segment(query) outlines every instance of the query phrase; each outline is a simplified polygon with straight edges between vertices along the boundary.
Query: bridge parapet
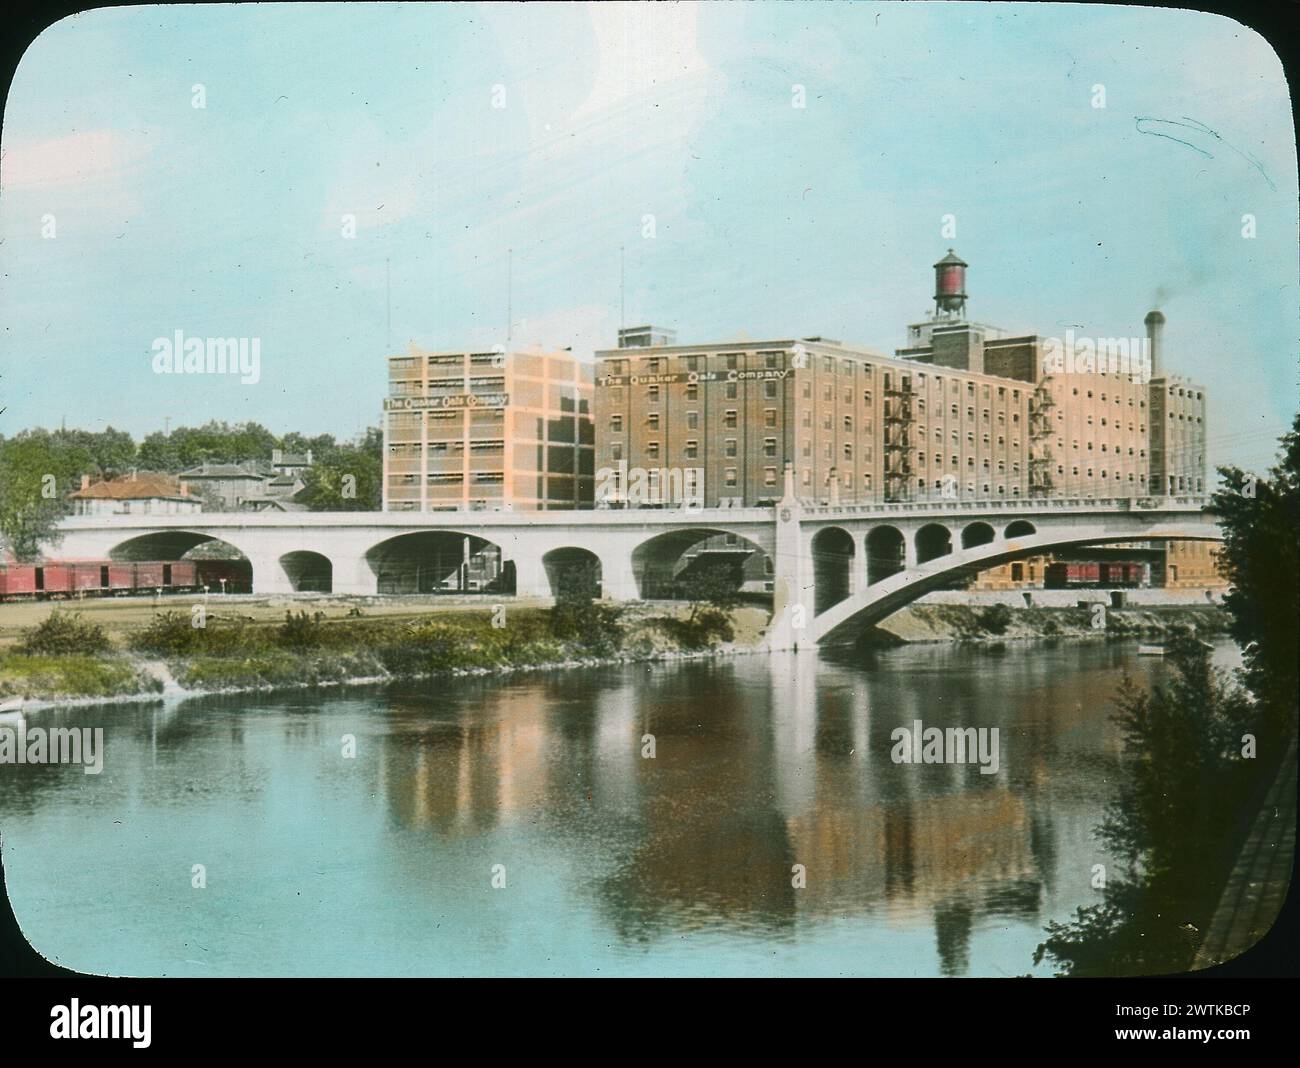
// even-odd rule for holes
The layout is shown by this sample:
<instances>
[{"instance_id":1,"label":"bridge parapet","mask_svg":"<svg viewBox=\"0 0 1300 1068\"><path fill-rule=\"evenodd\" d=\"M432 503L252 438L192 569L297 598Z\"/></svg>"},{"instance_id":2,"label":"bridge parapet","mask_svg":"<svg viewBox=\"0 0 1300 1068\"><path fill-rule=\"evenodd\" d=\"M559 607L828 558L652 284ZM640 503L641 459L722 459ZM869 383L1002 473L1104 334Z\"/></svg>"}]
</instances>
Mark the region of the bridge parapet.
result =
<instances>
[{"instance_id":1,"label":"bridge parapet","mask_svg":"<svg viewBox=\"0 0 1300 1068\"><path fill-rule=\"evenodd\" d=\"M866 518L877 516L965 515L995 513L1004 514L1054 514L1086 512L1181 512L1205 510L1209 503L1208 496L1183 496L1150 498L1093 498L1069 497L1018 499L952 500L854 505L802 505L802 515L805 520L837 517Z\"/></svg>"}]
</instances>

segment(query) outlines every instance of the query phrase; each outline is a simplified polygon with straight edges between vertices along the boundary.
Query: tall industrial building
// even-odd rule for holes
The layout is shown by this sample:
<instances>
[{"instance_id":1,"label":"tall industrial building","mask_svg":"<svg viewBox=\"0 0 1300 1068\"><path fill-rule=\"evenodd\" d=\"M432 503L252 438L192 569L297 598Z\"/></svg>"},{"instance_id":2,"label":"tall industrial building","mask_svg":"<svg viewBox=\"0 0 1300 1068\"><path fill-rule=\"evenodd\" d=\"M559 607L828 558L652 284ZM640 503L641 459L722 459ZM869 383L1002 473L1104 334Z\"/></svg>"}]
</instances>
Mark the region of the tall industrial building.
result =
<instances>
[{"instance_id":1,"label":"tall industrial building","mask_svg":"<svg viewBox=\"0 0 1300 1068\"><path fill-rule=\"evenodd\" d=\"M423 351L412 345L407 354L388 357L389 396L384 401L383 511L575 509L592 507L595 429L592 420L592 367L576 360L570 352L511 352Z\"/></svg>"},{"instance_id":2,"label":"tall industrial building","mask_svg":"<svg viewBox=\"0 0 1300 1068\"><path fill-rule=\"evenodd\" d=\"M785 462L793 466L797 493L810 500L850 502L939 498L957 484L961 495L986 498L1028 495L1029 387L978 373L927 367L823 338L785 339L756 342L636 346L597 352L597 471L695 471L702 482L702 502L705 507L759 505L779 499ZM633 503L616 477L604 504Z\"/></svg>"},{"instance_id":3,"label":"tall industrial building","mask_svg":"<svg viewBox=\"0 0 1300 1068\"><path fill-rule=\"evenodd\" d=\"M1015 336L966 318L965 262L951 252L937 263L934 313L908 328L908 344L891 356L819 337L679 345L669 332L646 326L620 332L620 348L596 352L596 467L613 475L597 503L670 505L676 502L627 492L629 471L657 472L662 485L673 471L693 472L682 483L701 479L705 506L759 505L780 497L783 464L792 463L798 493L809 501L865 502L1033 497L1135 497L1204 492L1205 393L1203 387L1167 375L1160 363L1160 312L1147 317L1148 338L1123 339L1122 360L1111 345L1030 335Z\"/></svg>"},{"instance_id":4,"label":"tall industrial building","mask_svg":"<svg viewBox=\"0 0 1300 1068\"><path fill-rule=\"evenodd\" d=\"M595 422L598 507L673 507L685 502L664 487L684 488L686 500L708 507L766 505L781 497L785 463L793 468L797 495L810 502L831 503L1038 498L1134 498L1205 493L1206 389L1167 370L1162 349L1163 314L1155 310L1145 318L1145 336L1110 339L1016 335L967 318L966 263L951 250L935 265L934 309L927 318L908 327L906 346L889 355L821 337L679 344L672 332L648 325L620 331L618 348L596 352ZM1157 585L1213 584L1216 570L1209 546L1131 546ZM1041 583L1047 559L1012 564L984 574L989 588ZM635 492L638 471L651 492ZM1099 549L1110 558L1131 547Z\"/></svg>"}]
</instances>

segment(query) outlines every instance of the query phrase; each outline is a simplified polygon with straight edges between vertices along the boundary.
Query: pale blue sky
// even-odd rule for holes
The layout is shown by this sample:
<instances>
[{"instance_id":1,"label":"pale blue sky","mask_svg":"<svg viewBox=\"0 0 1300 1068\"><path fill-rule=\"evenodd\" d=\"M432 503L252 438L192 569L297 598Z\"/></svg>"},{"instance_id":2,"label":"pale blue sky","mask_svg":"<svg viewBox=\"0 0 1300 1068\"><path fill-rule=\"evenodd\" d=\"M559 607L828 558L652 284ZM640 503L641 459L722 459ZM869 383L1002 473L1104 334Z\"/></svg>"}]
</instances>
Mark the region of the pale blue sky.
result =
<instances>
[{"instance_id":1,"label":"pale blue sky","mask_svg":"<svg viewBox=\"0 0 1300 1068\"><path fill-rule=\"evenodd\" d=\"M1167 317L1166 362L1210 387L1210 461L1266 465L1296 408L1297 170L1285 78L1273 50L1256 33L1220 16L1167 10L1065 5L730 4L726 5L266 5L135 8L92 11L51 26L23 56L4 115L0 223L4 318L0 434L35 425L119 426L138 434L215 417L344 436L378 419L388 351L504 342L507 248L513 248L513 341L591 350L612 344L619 321L619 246L626 246L627 320L674 327L682 341L820 334L892 351L929 307L933 262L951 245L969 262L972 318L1039 334L1141 335L1143 314L1158 300ZM196 336L260 337L261 382L152 374L150 343L179 329ZM1138 117L1200 123L1218 135L1151 124L1190 143L1142 133ZM386 333L385 261L391 262L391 350ZM341 237L343 214L357 216L356 239ZM940 235L944 214L957 215L957 237ZM1244 214L1256 216L1257 238L1241 237ZM791 107L793 85L805 86L806 108ZM203 84L207 108L191 107L194 84ZM57 237L42 238L44 216L54 215ZM1105 85L1106 108L1091 106L1096 85Z\"/></svg>"}]
</instances>

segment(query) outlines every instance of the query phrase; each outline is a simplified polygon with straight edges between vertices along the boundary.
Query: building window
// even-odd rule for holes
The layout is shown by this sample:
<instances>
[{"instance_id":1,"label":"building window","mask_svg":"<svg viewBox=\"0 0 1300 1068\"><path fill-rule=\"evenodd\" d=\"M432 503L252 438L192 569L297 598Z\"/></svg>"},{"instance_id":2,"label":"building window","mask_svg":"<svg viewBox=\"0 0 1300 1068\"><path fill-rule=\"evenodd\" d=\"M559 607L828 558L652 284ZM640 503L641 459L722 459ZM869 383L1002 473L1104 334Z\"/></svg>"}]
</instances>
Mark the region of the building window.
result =
<instances>
[{"instance_id":1,"label":"building window","mask_svg":"<svg viewBox=\"0 0 1300 1068\"><path fill-rule=\"evenodd\" d=\"M736 428L737 424L737 411L733 409L725 410L724 419L724 426L727 428Z\"/></svg>"},{"instance_id":2,"label":"building window","mask_svg":"<svg viewBox=\"0 0 1300 1068\"><path fill-rule=\"evenodd\" d=\"M737 444L737 439L733 438L725 438L724 455L728 458L733 458L738 455Z\"/></svg>"},{"instance_id":3,"label":"building window","mask_svg":"<svg viewBox=\"0 0 1300 1068\"><path fill-rule=\"evenodd\" d=\"M766 369L776 369L780 366L778 362L780 354L775 352L764 353L765 365Z\"/></svg>"},{"instance_id":4,"label":"building window","mask_svg":"<svg viewBox=\"0 0 1300 1068\"><path fill-rule=\"evenodd\" d=\"M725 358L726 369L731 370L737 369L738 365L738 354L727 354Z\"/></svg>"},{"instance_id":5,"label":"building window","mask_svg":"<svg viewBox=\"0 0 1300 1068\"><path fill-rule=\"evenodd\" d=\"M769 380L764 382L764 395L766 399L775 399L777 396L777 389L778 383L774 380Z\"/></svg>"},{"instance_id":6,"label":"building window","mask_svg":"<svg viewBox=\"0 0 1300 1068\"><path fill-rule=\"evenodd\" d=\"M729 487L735 487L737 484L737 469L733 467L725 469L724 477L725 485Z\"/></svg>"},{"instance_id":7,"label":"building window","mask_svg":"<svg viewBox=\"0 0 1300 1068\"><path fill-rule=\"evenodd\" d=\"M726 382L726 399L736 399L738 395L737 386L737 382Z\"/></svg>"},{"instance_id":8,"label":"building window","mask_svg":"<svg viewBox=\"0 0 1300 1068\"><path fill-rule=\"evenodd\" d=\"M621 433L623 428L623 418L621 414L616 414L611 416L610 423L610 430L614 433Z\"/></svg>"},{"instance_id":9,"label":"building window","mask_svg":"<svg viewBox=\"0 0 1300 1068\"><path fill-rule=\"evenodd\" d=\"M647 414L647 423L650 429L657 430L659 427L660 416L658 412L652 412Z\"/></svg>"},{"instance_id":10,"label":"building window","mask_svg":"<svg viewBox=\"0 0 1300 1068\"><path fill-rule=\"evenodd\" d=\"M692 439L685 442L685 454L686 458L691 459L697 458L698 450L698 444L697 440Z\"/></svg>"},{"instance_id":11,"label":"building window","mask_svg":"<svg viewBox=\"0 0 1300 1068\"><path fill-rule=\"evenodd\" d=\"M648 391L648 400L651 402L658 402L660 398L660 386L652 384L647 387Z\"/></svg>"},{"instance_id":12,"label":"building window","mask_svg":"<svg viewBox=\"0 0 1300 1068\"><path fill-rule=\"evenodd\" d=\"M764 482L766 486L775 486L777 479L777 469L774 467L765 467Z\"/></svg>"},{"instance_id":13,"label":"building window","mask_svg":"<svg viewBox=\"0 0 1300 1068\"><path fill-rule=\"evenodd\" d=\"M659 441L651 441L647 443L646 450L647 457L651 459L657 459L659 456Z\"/></svg>"},{"instance_id":14,"label":"building window","mask_svg":"<svg viewBox=\"0 0 1300 1068\"><path fill-rule=\"evenodd\" d=\"M698 429L699 421L699 413L695 411L687 412L687 429Z\"/></svg>"},{"instance_id":15,"label":"building window","mask_svg":"<svg viewBox=\"0 0 1300 1068\"><path fill-rule=\"evenodd\" d=\"M853 431L853 420L851 415L846 415L843 419L843 423L844 431L851 434Z\"/></svg>"},{"instance_id":16,"label":"building window","mask_svg":"<svg viewBox=\"0 0 1300 1068\"><path fill-rule=\"evenodd\" d=\"M616 461L623 460L623 446L621 442L615 442L611 444L611 458Z\"/></svg>"},{"instance_id":17,"label":"building window","mask_svg":"<svg viewBox=\"0 0 1300 1068\"><path fill-rule=\"evenodd\" d=\"M776 448L776 438L764 438L764 455L767 457L774 457L777 455Z\"/></svg>"},{"instance_id":18,"label":"building window","mask_svg":"<svg viewBox=\"0 0 1300 1068\"><path fill-rule=\"evenodd\" d=\"M776 409L766 409L764 413L764 422L765 428L775 428L777 424L777 414Z\"/></svg>"},{"instance_id":19,"label":"building window","mask_svg":"<svg viewBox=\"0 0 1300 1068\"><path fill-rule=\"evenodd\" d=\"M687 400L692 401L698 400L698 383L688 383L686 387L686 396Z\"/></svg>"}]
</instances>

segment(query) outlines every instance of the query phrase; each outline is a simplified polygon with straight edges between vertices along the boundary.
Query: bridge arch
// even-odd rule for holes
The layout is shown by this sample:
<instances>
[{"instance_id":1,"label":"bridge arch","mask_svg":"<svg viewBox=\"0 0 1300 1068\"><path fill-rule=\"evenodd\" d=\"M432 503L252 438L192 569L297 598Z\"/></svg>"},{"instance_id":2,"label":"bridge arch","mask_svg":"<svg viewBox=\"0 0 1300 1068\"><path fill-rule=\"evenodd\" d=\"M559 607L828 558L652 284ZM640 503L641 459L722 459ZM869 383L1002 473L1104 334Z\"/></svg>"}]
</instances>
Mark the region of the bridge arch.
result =
<instances>
[{"instance_id":1,"label":"bridge arch","mask_svg":"<svg viewBox=\"0 0 1300 1068\"><path fill-rule=\"evenodd\" d=\"M962 530L961 539L961 545L964 550L988 544L994 541L996 537L996 533L993 527L986 522L978 521L968 525Z\"/></svg>"},{"instance_id":2,"label":"bridge arch","mask_svg":"<svg viewBox=\"0 0 1300 1068\"><path fill-rule=\"evenodd\" d=\"M438 529L399 534L376 543L364 555L367 564L374 573L377 593L382 594L436 593L440 594L515 593L514 562L505 560L500 546L482 537L461 531Z\"/></svg>"},{"instance_id":3,"label":"bridge arch","mask_svg":"<svg viewBox=\"0 0 1300 1068\"><path fill-rule=\"evenodd\" d=\"M738 590L764 588L771 576L772 559L762 546L740 534L720 528L706 527L692 527L672 530L653 536L637 545L631 554L632 572L638 595L641 599L688 599L693 578L712 571L722 571L730 577Z\"/></svg>"},{"instance_id":4,"label":"bridge arch","mask_svg":"<svg viewBox=\"0 0 1300 1068\"><path fill-rule=\"evenodd\" d=\"M918 563L925 563L952 553L952 533L947 527L937 523L930 523L921 527L914 536Z\"/></svg>"},{"instance_id":5,"label":"bridge arch","mask_svg":"<svg viewBox=\"0 0 1300 1068\"><path fill-rule=\"evenodd\" d=\"M321 553L309 550L298 550L280 555L279 562L294 592L315 592L330 593L333 589L333 564L330 558Z\"/></svg>"},{"instance_id":6,"label":"bridge arch","mask_svg":"<svg viewBox=\"0 0 1300 1068\"><path fill-rule=\"evenodd\" d=\"M1128 530L1103 522L1073 526L1062 524L1045 525L1036 534L1017 537L1012 548L1004 539L947 553L882 579L815 618L814 637L818 642L850 640L871 624L881 621L916 599L946 585L963 572L979 571L1013 561L1061 550L1124 541L1221 541L1219 529L1207 521L1163 525L1135 524Z\"/></svg>"},{"instance_id":7,"label":"bridge arch","mask_svg":"<svg viewBox=\"0 0 1300 1068\"><path fill-rule=\"evenodd\" d=\"M1021 538L1037 534L1037 529L1033 523L1027 520L1019 519L1010 523L1005 530L1005 539Z\"/></svg>"},{"instance_id":8,"label":"bridge arch","mask_svg":"<svg viewBox=\"0 0 1300 1068\"><path fill-rule=\"evenodd\" d=\"M127 562L164 561L188 561L198 565L198 582L233 593L251 592L253 588L253 564L248 554L238 546L225 539L203 531L183 529L165 529L128 538L113 546L107 553L109 560Z\"/></svg>"},{"instance_id":9,"label":"bridge arch","mask_svg":"<svg viewBox=\"0 0 1300 1068\"><path fill-rule=\"evenodd\" d=\"M546 574L552 596L558 599L567 596L589 597L598 600L602 594L602 566L599 557L589 550L581 547L566 546L551 550L542 556L542 564Z\"/></svg>"},{"instance_id":10,"label":"bridge arch","mask_svg":"<svg viewBox=\"0 0 1300 1068\"><path fill-rule=\"evenodd\" d=\"M881 581L903 570L906 565L906 538L898 528L888 525L881 525L871 529L866 538L865 544L867 556L867 584L871 585Z\"/></svg>"},{"instance_id":11,"label":"bridge arch","mask_svg":"<svg viewBox=\"0 0 1300 1068\"><path fill-rule=\"evenodd\" d=\"M813 536L811 544L814 584L814 614L819 614L848 597L853 590L852 573L855 554L854 538L840 526L824 527Z\"/></svg>"}]
</instances>

